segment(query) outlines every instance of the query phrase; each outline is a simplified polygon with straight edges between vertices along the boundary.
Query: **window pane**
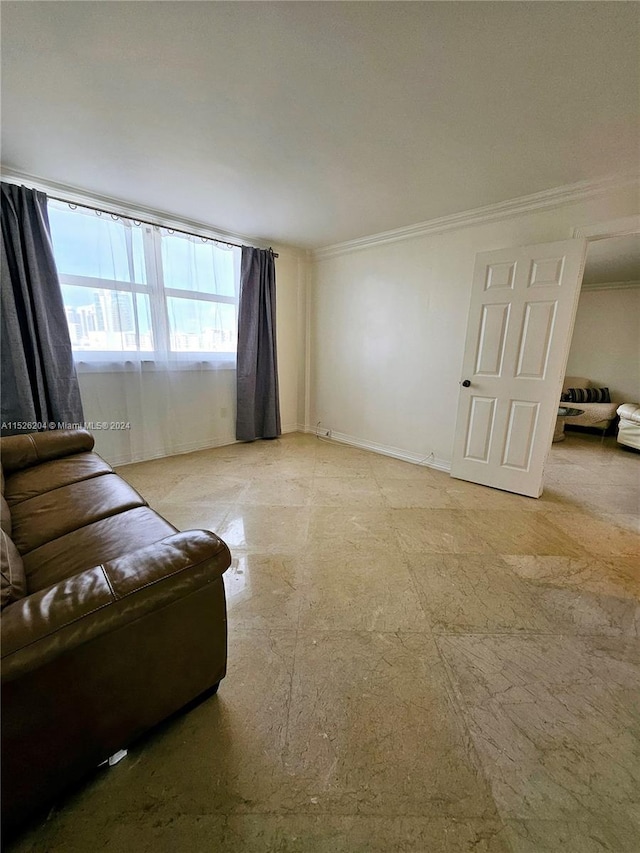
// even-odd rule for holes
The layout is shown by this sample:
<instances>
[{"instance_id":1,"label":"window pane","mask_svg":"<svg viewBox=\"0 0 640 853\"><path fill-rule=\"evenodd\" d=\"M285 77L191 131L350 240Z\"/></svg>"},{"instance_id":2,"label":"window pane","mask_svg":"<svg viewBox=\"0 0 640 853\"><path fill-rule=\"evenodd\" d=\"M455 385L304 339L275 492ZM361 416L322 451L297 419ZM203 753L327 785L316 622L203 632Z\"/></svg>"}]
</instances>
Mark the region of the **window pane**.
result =
<instances>
[{"instance_id":1,"label":"window pane","mask_svg":"<svg viewBox=\"0 0 640 853\"><path fill-rule=\"evenodd\" d=\"M153 341L149 297L144 294L67 285L61 287L73 351L153 351Z\"/></svg>"},{"instance_id":2,"label":"window pane","mask_svg":"<svg viewBox=\"0 0 640 853\"><path fill-rule=\"evenodd\" d=\"M236 305L224 303L201 302L197 300L169 297L167 303L170 331L170 345L173 352L235 352L237 344L237 330Z\"/></svg>"},{"instance_id":3,"label":"window pane","mask_svg":"<svg viewBox=\"0 0 640 853\"><path fill-rule=\"evenodd\" d=\"M145 267L142 229L130 223L112 219L108 214L98 215L92 211L75 210L49 202L48 208L52 240L58 273L85 276L127 282L147 283Z\"/></svg>"},{"instance_id":4,"label":"window pane","mask_svg":"<svg viewBox=\"0 0 640 853\"><path fill-rule=\"evenodd\" d=\"M202 242L199 238L185 235L163 234L161 238L162 248L162 264L165 287L233 297L235 296L234 273L234 250L221 248L211 243Z\"/></svg>"}]
</instances>

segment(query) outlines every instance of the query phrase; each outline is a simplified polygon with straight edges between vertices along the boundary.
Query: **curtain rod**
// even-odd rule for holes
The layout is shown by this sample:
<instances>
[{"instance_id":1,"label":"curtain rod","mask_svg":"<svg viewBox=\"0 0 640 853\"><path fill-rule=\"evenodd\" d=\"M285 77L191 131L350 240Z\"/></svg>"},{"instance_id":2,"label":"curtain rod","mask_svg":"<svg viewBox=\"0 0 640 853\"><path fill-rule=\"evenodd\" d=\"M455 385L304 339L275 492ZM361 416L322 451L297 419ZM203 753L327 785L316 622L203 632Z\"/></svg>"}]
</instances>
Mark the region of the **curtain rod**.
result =
<instances>
[{"instance_id":1,"label":"curtain rod","mask_svg":"<svg viewBox=\"0 0 640 853\"><path fill-rule=\"evenodd\" d=\"M212 237L205 237L183 229L161 225L156 222L143 219L130 215L116 213L83 203L69 201L69 200L47 194L47 198L66 204L73 208L80 207L94 211L98 213L103 213L116 218L128 219L136 223L150 225L155 227L164 228L168 231L198 237L205 241L210 241L233 247L242 248L242 244L235 243L230 241ZM274 258L278 258L279 254L270 250Z\"/></svg>"}]
</instances>

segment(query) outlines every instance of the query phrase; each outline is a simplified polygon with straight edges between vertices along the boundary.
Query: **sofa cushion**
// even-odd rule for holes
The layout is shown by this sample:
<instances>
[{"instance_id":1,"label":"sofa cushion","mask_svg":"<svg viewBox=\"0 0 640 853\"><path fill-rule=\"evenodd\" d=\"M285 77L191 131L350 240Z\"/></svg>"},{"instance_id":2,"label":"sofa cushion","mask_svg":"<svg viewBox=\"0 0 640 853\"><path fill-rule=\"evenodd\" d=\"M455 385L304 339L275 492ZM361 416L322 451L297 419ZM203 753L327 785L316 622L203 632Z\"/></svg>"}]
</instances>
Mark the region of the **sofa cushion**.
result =
<instances>
[{"instance_id":1,"label":"sofa cushion","mask_svg":"<svg viewBox=\"0 0 640 853\"><path fill-rule=\"evenodd\" d=\"M0 530L0 561L1 581L0 604L1 608L22 598L26 593L26 581L23 561L14 543L4 530Z\"/></svg>"},{"instance_id":2,"label":"sofa cushion","mask_svg":"<svg viewBox=\"0 0 640 853\"><path fill-rule=\"evenodd\" d=\"M175 533L177 529L149 507L145 506L131 509L110 517L92 523L68 533L33 550L23 558L29 592L35 592L104 562L115 559L137 549L151 544Z\"/></svg>"},{"instance_id":3,"label":"sofa cushion","mask_svg":"<svg viewBox=\"0 0 640 853\"><path fill-rule=\"evenodd\" d=\"M597 427L604 428L615 418L617 405L616 403L584 403L577 406L584 411L581 415L572 416L564 418L565 425L572 425L590 427Z\"/></svg>"},{"instance_id":4,"label":"sofa cushion","mask_svg":"<svg viewBox=\"0 0 640 853\"><path fill-rule=\"evenodd\" d=\"M6 473L32 466L41 464L50 460L92 450L94 443L93 437L86 429L66 430L61 429L8 437L6 441L0 442L0 451L2 463Z\"/></svg>"},{"instance_id":5,"label":"sofa cushion","mask_svg":"<svg viewBox=\"0 0 640 853\"><path fill-rule=\"evenodd\" d=\"M13 538L22 556L43 544L93 522L119 513L137 506L145 506L146 502L133 488L113 472L90 479L67 485L14 505L12 513Z\"/></svg>"},{"instance_id":6,"label":"sofa cushion","mask_svg":"<svg viewBox=\"0 0 640 853\"><path fill-rule=\"evenodd\" d=\"M111 466L95 453L85 452L53 460L34 467L30 467L17 471L9 477L6 483L5 497L10 506L72 483L79 482L103 474L112 472Z\"/></svg>"}]
</instances>

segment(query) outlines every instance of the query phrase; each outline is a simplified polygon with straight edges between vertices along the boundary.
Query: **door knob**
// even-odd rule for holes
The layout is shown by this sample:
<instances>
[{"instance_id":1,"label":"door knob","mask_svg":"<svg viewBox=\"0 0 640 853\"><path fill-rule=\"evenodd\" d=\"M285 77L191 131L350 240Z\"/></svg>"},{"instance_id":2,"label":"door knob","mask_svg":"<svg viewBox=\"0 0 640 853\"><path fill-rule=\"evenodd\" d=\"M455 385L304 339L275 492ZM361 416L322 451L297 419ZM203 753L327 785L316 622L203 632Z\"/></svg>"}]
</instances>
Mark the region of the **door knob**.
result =
<instances>
[{"instance_id":1,"label":"door knob","mask_svg":"<svg viewBox=\"0 0 640 853\"><path fill-rule=\"evenodd\" d=\"M470 380L465 380L461 382L462 386L466 388L470 387L471 383Z\"/></svg>"}]
</instances>

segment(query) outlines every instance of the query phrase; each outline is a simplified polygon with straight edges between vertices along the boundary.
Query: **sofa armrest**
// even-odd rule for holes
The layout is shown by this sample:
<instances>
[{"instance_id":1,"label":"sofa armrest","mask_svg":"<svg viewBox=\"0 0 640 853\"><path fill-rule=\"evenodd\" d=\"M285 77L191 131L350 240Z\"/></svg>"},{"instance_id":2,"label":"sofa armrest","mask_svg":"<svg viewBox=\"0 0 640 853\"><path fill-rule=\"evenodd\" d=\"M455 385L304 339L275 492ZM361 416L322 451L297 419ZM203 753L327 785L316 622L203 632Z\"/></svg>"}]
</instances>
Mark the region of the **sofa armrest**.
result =
<instances>
[{"instance_id":1,"label":"sofa armrest","mask_svg":"<svg viewBox=\"0 0 640 853\"><path fill-rule=\"evenodd\" d=\"M622 403L617 409L618 416L622 419L636 423L640 423L640 405L636 403Z\"/></svg>"},{"instance_id":2,"label":"sofa armrest","mask_svg":"<svg viewBox=\"0 0 640 853\"><path fill-rule=\"evenodd\" d=\"M4 609L1 629L2 649L2 681L10 681L105 633L114 631L218 579L230 564L231 558L226 544L210 531L199 530L176 533L158 542L85 571L26 597Z\"/></svg>"},{"instance_id":3,"label":"sofa armrest","mask_svg":"<svg viewBox=\"0 0 640 853\"><path fill-rule=\"evenodd\" d=\"M84 429L71 429L69 430L55 430L3 437L0 440L0 454L3 467L7 473L32 466L37 464L73 454L92 450L94 446L94 439L90 432Z\"/></svg>"}]
</instances>

